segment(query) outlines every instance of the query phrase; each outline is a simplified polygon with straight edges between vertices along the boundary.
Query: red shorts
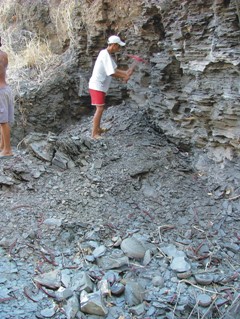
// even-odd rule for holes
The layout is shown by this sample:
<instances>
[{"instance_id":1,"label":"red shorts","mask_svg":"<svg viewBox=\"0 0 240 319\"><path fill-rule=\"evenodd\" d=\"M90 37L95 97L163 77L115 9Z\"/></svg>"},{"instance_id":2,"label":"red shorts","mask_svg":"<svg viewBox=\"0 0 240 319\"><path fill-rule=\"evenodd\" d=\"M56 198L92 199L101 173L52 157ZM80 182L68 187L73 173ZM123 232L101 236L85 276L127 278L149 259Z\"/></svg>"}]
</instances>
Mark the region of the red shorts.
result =
<instances>
[{"instance_id":1,"label":"red shorts","mask_svg":"<svg viewBox=\"0 0 240 319\"><path fill-rule=\"evenodd\" d=\"M105 103L105 98L106 94L105 92L89 89L89 91L91 98L91 104L94 105L104 105Z\"/></svg>"}]
</instances>

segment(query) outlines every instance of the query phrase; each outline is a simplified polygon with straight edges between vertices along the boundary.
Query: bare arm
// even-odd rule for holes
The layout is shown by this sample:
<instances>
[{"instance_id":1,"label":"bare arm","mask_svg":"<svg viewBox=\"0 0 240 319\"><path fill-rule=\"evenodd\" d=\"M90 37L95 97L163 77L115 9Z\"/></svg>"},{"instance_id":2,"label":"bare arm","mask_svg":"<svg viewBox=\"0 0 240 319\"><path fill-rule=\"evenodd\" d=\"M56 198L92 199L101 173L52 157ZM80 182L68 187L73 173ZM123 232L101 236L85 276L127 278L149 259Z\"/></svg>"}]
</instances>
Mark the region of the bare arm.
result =
<instances>
[{"instance_id":1,"label":"bare arm","mask_svg":"<svg viewBox=\"0 0 240 319\"><path fill-rule=\"evenodd\" d=\"M0 62L1 66L5 67L6 69L8 65L8 57L7 53L4 52L0 50Z\"/></svg>"},{"instance_id":2,"label":"bare arm","mask_svg":"<svg viewBox=\"0 0 240 319\"><path fill-rule=\"evenodd\" d=\"M133 69L131 68L130 68L127 70L121 70L117 68L116 70L115 68L115 73L111 75L113 76L111 77L120 78L127 82L132 74L133 73Z\"/></svg>"},{"instance_id":3,"label":"bare arm","mask_svg":"<svg viewBox=\"0 0 240 319\"><path fill-rule=\"evenodd\" d=\"M6 79L5 80L7 65L8 67L8 57L6 53L2 51L0 51L0 84L5 83Z\"/></svg>"}]
</instances>

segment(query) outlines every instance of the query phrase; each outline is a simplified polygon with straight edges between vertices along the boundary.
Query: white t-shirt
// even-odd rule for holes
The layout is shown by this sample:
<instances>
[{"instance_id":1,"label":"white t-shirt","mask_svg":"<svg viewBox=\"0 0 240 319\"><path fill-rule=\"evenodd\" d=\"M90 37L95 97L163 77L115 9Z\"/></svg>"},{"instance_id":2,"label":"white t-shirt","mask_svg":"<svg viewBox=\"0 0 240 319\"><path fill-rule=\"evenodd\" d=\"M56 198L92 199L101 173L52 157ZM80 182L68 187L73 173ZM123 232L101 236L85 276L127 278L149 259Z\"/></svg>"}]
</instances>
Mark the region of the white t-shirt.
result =
<instances>
[{"instance_id":1,"label":"white t-shirt","mask_svg":"<svg viewBox=\"0 0 240 319\"><path fill-rule=\"evenodd\" d=\"M101 91L106 93L108 90L112 79L111 75L115 73L115 69L117 68L117 65L114 60L108 52L107 49L102 49L104 50L101 50L97 58L94 66L92 75L89 81L89 88L95 90Z\"/></svg>"}]
</instances>

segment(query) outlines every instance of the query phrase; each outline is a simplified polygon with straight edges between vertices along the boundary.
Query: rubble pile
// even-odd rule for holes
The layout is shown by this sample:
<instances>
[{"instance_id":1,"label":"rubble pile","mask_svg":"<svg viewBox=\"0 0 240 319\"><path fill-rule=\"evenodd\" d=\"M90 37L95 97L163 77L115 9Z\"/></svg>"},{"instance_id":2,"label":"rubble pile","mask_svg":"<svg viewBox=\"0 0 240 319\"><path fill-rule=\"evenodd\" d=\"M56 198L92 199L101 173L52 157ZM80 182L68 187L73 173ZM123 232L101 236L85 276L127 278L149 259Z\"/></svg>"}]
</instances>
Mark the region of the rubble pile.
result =
<instances>
[{"instance_id":1,"label":"rubble pile","mask_svg":"<svg viewBox=\"0 0 240 319\"><path fill-rule=\"evenodd\" d=\"M149 128L144 111L135 106L122 103L117 107L109 107L104 115L104 124L109 130L100 141L90 139L90 119L86 118L77 126L73 126L59 135L51 133L43 134L33 133L26 137L10 160L1 160L0 183L1 202L0 275L0 310L2 319L16 318L21 319L39 318L86 319L105 318L109 319L152 318L160 319L181 318L239 318L239 239L239 186L240 168L238 160L216 163L209 159L207 152L187 152L166 141L163 136Z\"/></svg>"}]
</instances>

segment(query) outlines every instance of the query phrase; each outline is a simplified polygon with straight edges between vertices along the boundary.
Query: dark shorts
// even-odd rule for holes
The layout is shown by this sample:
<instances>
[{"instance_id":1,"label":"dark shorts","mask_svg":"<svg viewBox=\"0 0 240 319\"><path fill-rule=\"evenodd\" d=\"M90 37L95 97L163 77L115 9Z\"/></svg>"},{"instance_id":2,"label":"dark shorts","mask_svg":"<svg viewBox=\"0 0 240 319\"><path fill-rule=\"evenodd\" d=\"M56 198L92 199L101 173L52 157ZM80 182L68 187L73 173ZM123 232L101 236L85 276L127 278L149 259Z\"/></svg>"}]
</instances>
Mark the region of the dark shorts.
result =
<instances>
[{"instance_id":1,"label":"dark shorts","mask_svg":"<svg viewBox=\"0 0 240 319\"><path fill-rule=\"evenodd\" d=\"M3 88L0 88L0 122L1 124L6 123L13 123L14 121L14 100L11 88L8 86L7 86Z\"/></svg>"},{"instance_id":2,"label":"dark shorts","mask_svg":"<svg viewBox=\"0 0 240 319\"><path fill-rule=\"evenodd\" d=\"M89 91L91 98L91 104L94 105L103 105L105 104L105 100L106 94L105 92L89 89Z\"/></svg>"}]
</instances>

